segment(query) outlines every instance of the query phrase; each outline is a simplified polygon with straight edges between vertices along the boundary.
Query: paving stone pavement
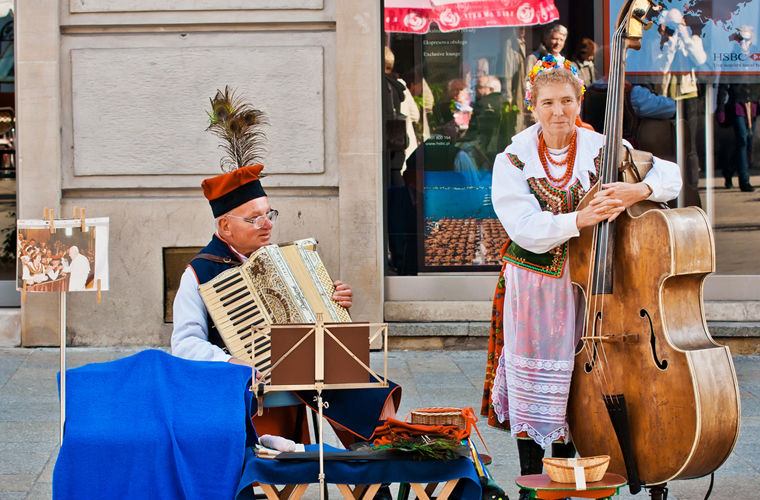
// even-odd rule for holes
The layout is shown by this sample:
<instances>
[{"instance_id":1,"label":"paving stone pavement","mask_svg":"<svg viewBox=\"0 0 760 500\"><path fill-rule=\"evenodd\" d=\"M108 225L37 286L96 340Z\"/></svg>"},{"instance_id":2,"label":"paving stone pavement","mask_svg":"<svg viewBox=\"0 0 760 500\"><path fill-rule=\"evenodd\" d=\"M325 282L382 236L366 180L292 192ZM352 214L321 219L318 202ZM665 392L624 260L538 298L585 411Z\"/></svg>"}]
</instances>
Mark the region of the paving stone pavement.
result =
<instances>
[{"instance_id":1,"label":"paving stone pavement","mask_svg":"<svg viewBox=\"0 0 760 500\"><path fill-rule=\"evenodd\" d=\"M58 405L56 375L59 369L59 351L55 348L0 348L0 499L45 499L51 497L52 474L58 451ZM485 351L391 351L388 355L389 373L392 379L403 386L402 406L399 413L402 419L413 408L432 406L472 407L479 410L485 358ZM739 440L729 459L715 474L715 483L710 498L719 500L760 498L760 356L734 356L742 400L742 422ZM479 427L493 457L493 463L489 468L497 483L505 489L512 500L517 499L517 488L513 482L518 473L516 446L508 434L489 427L482 420ZM140 350L136 348L68 348L66 365L70 368L93 362L103 362L128 356ZM669 486L669 500L703 499L708 489L709 477L692 480L672 482ZM377 370L382 364L382 353L373 352L372 363ZM311 485L303 498L318 499L318 489ZM334 499L340 498L337 490L331 488L328 496ZM626 490L618 499L634 498ZM326 442L336 444L334 436L327 436ZM640 493L635 498L648 498L646 494Z\"/></svg>"}]
</instances>

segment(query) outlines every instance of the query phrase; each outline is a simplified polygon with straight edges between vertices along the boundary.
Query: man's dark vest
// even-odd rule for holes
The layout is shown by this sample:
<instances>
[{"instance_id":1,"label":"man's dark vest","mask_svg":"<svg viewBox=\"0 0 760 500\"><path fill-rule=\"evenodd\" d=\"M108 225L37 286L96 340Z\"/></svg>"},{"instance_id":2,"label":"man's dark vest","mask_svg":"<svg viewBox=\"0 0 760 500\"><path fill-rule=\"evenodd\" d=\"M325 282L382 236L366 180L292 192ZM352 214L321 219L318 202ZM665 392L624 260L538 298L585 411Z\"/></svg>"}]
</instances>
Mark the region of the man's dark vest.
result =
<instances>
[{"instance_id":1,"label":"man's dark vest","mask_svg":"<svg viewBox=\"0 0 760 500\"><path fill-rule=\"evenodd\" d=\"M224 271L233 267L239 266L241 262L239 258L227 243L215 234L209 244L199 252L189 264L195 273L198 280L199 284L203 284L211 280ZM225 350L225 345L210 316L207 311L208 341L213 344Z\"/></svg>"}]
</instances>

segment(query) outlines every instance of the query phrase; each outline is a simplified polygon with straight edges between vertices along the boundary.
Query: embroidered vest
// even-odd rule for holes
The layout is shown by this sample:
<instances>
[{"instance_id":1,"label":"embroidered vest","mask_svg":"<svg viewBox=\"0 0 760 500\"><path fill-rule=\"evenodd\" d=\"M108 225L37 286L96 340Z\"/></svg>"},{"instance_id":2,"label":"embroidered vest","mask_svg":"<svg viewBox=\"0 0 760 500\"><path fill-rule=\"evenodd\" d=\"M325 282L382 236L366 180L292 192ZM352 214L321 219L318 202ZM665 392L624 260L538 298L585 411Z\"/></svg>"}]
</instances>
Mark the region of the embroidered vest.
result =
<instances>
[{"instance_id":1,"label":"embroidered vest","mask_svg":"<svg viewBox=\"0 0 760 500\"><path fill-rule=\"evenodd\" d=\"M225 270L241 265L239 258L228 245L215 234L210 243L197 254L189 264L193 268L200 285L209 281ZM213 344L221 348L226 350L226 347L210 316L207 311L207 321L208 341Z\"/></svg>"},{"instance_id":2,"label":"embroidered vest","mask_svg":"<svg viewBox=\"0 0 760 500\"><path fill-rule=\"evenodd\" d=\"M559 245L545 253L537 254L521 247L510 239L507 245L503 258L507 262L520 268L555 278L559 278L562 274L567 258L568 242ZM554 186L545 178L532 178L526 179L531 192L536 198L543 211L548 211L554 214L569 213L575 210L586 192L577 179L569 188L561 189ZM590 173L590 185L596 184L601 152L594 160L595 171ZM521 170L524 168L524 164L515 154L507 153L507 157L513 165Z\"/></svg>"}]
</instances>

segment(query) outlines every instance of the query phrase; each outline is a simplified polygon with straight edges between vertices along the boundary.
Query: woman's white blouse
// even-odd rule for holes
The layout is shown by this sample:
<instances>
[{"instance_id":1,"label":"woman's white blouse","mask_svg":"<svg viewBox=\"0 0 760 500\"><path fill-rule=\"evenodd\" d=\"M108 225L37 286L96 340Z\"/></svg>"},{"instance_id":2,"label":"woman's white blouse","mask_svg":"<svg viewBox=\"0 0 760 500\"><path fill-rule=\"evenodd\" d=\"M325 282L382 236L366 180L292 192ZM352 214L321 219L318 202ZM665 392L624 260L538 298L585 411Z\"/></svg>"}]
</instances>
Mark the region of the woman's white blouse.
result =
<instances>
[{"instance_id":1,"label":"woman's white blouse","mask_svg":"<svg viewBox=\"0 0 760 500\"><path fill-rule=\"evenodd\" d=\"M523 248L535 253L544 253L580 233L576 225L577 212L556 215L542 210L535 196L531 192L526 179L546 177L538 155L538 133L541 129L540 124L535 124L514 137L512 144L496 157L493 170L492 189L492 200L495 211L510 238ZM678 165L655 157L652 167L643 180L653 191L647 200L663 202L676 198L681 188L682 182ZM591 187L589 174L595 170L594 161L604 143L604 136L585 128L578 128L575 168L568 187L579 180L585 191ZM516 156L525 166L521 169L516 167L506 153Z\"/></svg>"}]
</instances>

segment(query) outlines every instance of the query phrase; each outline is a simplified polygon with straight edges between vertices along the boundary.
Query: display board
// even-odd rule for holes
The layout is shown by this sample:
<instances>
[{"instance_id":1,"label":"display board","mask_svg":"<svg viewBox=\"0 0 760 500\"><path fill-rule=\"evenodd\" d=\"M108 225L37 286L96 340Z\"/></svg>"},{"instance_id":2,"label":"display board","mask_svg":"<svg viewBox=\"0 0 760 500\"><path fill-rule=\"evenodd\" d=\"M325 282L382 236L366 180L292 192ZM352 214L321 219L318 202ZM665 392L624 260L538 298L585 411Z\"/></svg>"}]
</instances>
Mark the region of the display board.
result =
<instances>
[{"instance_id":1,"label":"display board","mask_svg":"<svg viewBox=\"0 0 760 500\"><path fill-rule=\"evenodd\" d=\"M90 219L53 219L51 231L51 220L18 220L17 225L17 289L29 292L60 292L109 290L108 242L109 218L92 218Z\"/></svg>"},{"instance_id":2,"label":"display board","mask_svg":"<svg viewBox=\"0 0 760 500\"><path fill-rule=\"evenodd\" d=\"M659 2L664 8L652 19L653 23L644 33L641 51L629 51L626 62L627 74L636 74L694 73L706 80L717 74L760 74L760 45L758 41L760 22L760 2L741 0L666 0ZM623 0L609 0L607 7L608 17L605 32L605 44L608 45Z\"/></svg>"}]
</instances>

